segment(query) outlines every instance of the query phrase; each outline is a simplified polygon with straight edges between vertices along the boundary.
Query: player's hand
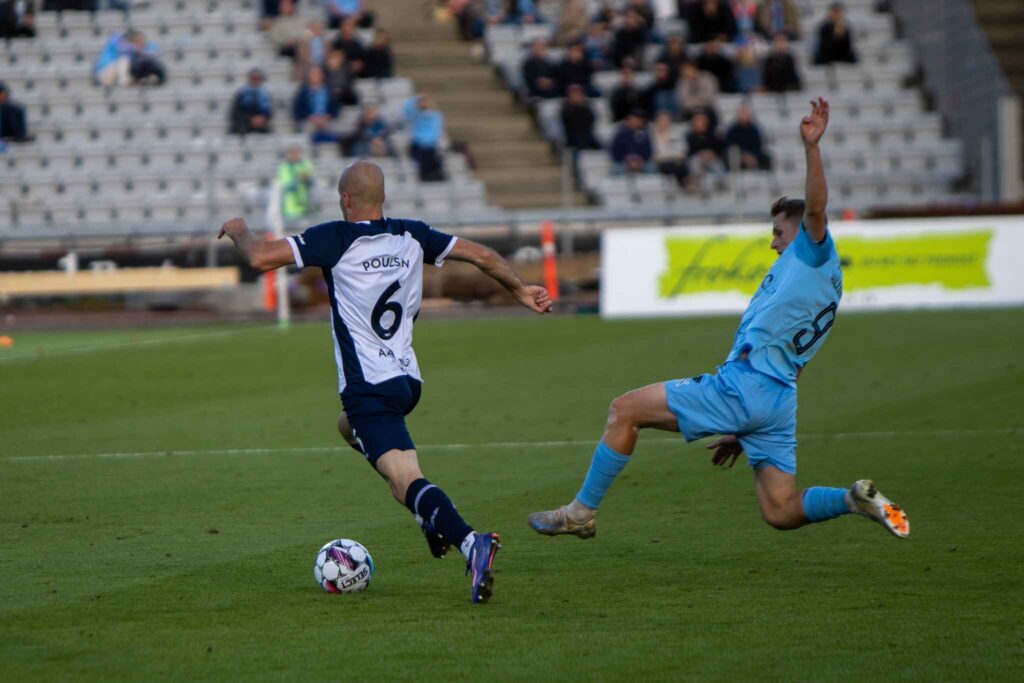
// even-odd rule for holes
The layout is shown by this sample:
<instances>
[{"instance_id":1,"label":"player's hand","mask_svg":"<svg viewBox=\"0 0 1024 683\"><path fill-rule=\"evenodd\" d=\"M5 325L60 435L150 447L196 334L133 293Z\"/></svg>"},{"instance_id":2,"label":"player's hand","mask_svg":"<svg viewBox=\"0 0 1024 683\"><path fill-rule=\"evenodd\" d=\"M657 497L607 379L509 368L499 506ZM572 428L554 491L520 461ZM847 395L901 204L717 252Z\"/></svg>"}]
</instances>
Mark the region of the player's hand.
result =
<instances>
[{"instance_id":1,"label":"player's hand","mask_svg":"<svg viewBox=\"0 0 1024 683\"><path fill-rule=\"evenodd\" d=\"M515 293L515 297L522 305L539 314L549 313L554 304L545 288L538 286L524 286Z\"/></svg>"},{"instance_id":2,"label":"player's hand","mask_svg":"<svg viewBox=\"0 0 1024 683\"><path fill-rule=\"evenodd\" d=\"M235 217L224 223L221 228L218 235L218 239L227 236L233 240L238 236L244 233L249 229L244 219L239 217Z\"/></svg>"},{"instance_id":3,"label":"player's hand","mask_svg":"<svg viewBox=\"0 0 1024 683\"><path fill-rule=\"evenodd\" d=\"M800 127L801 136L805 144L809 146L816 146L824 134L828 124L829 118L829 104L824 98L818 98L817 102L811 100L812 111L811 115L804 117L801 122Z\"/></svg>"},{"instance_id":4,"label":"player's hand","mask_svg":"<svg viewBox=\"0 0 1024 683\"><path fill-rule=\"evenodd\" d=\"M712 457L712 465L719 466L732 467L735 463L738 457L743 454L743 448L738 439L735 435L727 435L721 437L705 447L715 451Z\"/></svg>"}]
</instances>

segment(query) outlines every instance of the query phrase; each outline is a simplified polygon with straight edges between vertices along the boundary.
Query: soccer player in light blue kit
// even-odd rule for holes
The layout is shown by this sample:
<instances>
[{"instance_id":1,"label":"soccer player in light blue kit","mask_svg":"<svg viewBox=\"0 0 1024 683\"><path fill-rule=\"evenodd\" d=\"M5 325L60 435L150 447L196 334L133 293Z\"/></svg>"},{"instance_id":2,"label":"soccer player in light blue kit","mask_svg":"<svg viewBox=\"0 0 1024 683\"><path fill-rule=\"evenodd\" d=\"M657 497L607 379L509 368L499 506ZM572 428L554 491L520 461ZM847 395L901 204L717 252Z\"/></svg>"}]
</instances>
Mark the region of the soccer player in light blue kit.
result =
<instances>
[{"instance_id":1,"label":"soccer player in light blue kit","mask_svg":"<svg viewBox=\"0 0 1024 683\"><path fill-rule=\"evenodd\" d=\"M596 535L595 514L608 488L630 459L642 428L680 431L688 442L715 434L726 435L711 444L713 464L731 466L744 451L754 472L757 498L764 521L776 528L787 530L853 513L870 517L900 539L911 531L905 512L881 494L870 480L859 480L849 488L813 487L798 492L795 479L797 384L801 371L824 343L833 325L842 293L840 260L826 224L827 191L819 144L828 124L829 104L820 98L800 126L807 162L806 200L782 198L772 206L773 227L771 247L779 254L742 316L731 352L717 373L650 385L625 394L612 402L603 439L597 446L581 489L572 502L555 510L535 513L528 520L536 532L548 535L572 534L586 539Z\"/></svg>"}]
</instances>

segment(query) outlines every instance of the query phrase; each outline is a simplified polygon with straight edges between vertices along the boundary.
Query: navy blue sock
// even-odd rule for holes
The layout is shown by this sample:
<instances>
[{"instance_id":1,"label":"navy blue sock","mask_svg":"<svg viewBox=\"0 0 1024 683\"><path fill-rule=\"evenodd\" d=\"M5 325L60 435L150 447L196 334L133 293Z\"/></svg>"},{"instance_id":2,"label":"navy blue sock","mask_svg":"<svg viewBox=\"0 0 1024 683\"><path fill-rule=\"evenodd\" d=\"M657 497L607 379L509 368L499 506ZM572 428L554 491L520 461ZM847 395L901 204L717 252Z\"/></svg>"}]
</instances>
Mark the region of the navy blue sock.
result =
<instances>
[{"instance_id":1,"label":"navy blue sock","mask_svg":"<svg viewBox=\"0 0 1024 683\"><path fill-rule=\"evenodd\" d=\"M424 478L420 478L411 483L406 492L405 503L407 507L414 515L431 522L435 530L449 543L458 547L469 534L473 532L473 528L464 521L449 498L441 489Z\"/></svg>"}]
</instances>

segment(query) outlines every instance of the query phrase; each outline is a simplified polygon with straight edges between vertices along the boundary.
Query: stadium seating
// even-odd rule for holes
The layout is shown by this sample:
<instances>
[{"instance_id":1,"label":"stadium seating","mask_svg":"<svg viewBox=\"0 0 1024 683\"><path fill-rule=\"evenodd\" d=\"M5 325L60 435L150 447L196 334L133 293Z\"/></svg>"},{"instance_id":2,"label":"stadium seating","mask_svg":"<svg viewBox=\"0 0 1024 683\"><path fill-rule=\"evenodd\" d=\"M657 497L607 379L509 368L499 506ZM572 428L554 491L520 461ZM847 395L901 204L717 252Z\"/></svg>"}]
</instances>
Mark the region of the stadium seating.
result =
<instances>
[{"instance_id":1,"label":"stadium seating","mask_svg":"<svg viewBox=\"0 0 1024 683\"><path fill-rule=\"evenodd\" d=\"M775 163L771 172L735 172L697 195L681 192L674 182L657 176L613 177L607 151L584 152L580 164L582 186L603 206L615 208L667 206L703 206L713 213L727 214L756 209L780 194L802 194L803 156L795 123L806 111L809 97L823 95L831 100L833 115L824 156L834 190L831 197L833 208L860 210L883 204L920 204L958 197L952 187L963 174L963 156L960 142L944 138L941 117L926 111L919 89L911 87L917 66L908 43L897 38L893 16L876 12L873 0L856 0L845 3L860 60L857 64L811 65L816 30L831 4L828 0L797 0L802 12L803 40L792 43L792 51L803 82L803 92L782 94L720 95L716 105L722 125L728 125L741 102L749 100ZM551 38L553 25L506 26L489 27L485 40L488 57L511 90L521 90L521 66L533 38ZM614 132L607 96L620 80L617 71L595 73L594 84L606 97L591 100L597 115L596 136L606 146ZM542 134L558 149L562 139L559 98L536 102L536 118ZM686 31L685 21L663 19L656 28L663 35ZM650 44L645 52L647 65L654 62L662 46ZM650 72L637 72L636 84L642 88L650 82ZM684 136L687 125L676 125L672 135ZM560 59L561 49L551 48L552 59ZM689 45L690 53L697 55L701 46Z\"/></svg>"},{"instance_id":2,"label":"stadium seating","mask_svg":"<svg viewBox=\"0 0 1024 683\"><path fill-rule=\"evenodd\" d=\"M322 210L313 220L337 218L335 183L347 160L339 158L336 146L309 146L307 135L295 134L289 112L295 84L290 81L291 62L279 56L257 28L258 3L253 0L171 0L151 3L132 13L130 25L158 44L169 77L162 87L102 88L91 83L92 64L109 35L130 26L121 12L39 12L36 39L11 41L0 49L0 78L26 108L35 143L10 145L0 157L0 234L21 237L80 234L207 233L226 217L240 212L261 219L276 169L288 146L300 145L318 170L313 204ZM447 181L422 184L407 157L382 160L388 179L388 211L417 213L439 222L456 222L487 208L484 186L472 179L461 154L445 154ZM231 99L253 65L265 71L274 102L276 132L272 135L239 137L226 134ZM407 78L357 81L360 102L377 104L388 121L400 122L403 103L415 93ZM355 126L358 107L344 109L339 128ZM392 136L396 149L404 152L408 145L407 132L400 129ZM307 17L321 17L318 3L303 3Z\"/></svg>"}]
</instances>

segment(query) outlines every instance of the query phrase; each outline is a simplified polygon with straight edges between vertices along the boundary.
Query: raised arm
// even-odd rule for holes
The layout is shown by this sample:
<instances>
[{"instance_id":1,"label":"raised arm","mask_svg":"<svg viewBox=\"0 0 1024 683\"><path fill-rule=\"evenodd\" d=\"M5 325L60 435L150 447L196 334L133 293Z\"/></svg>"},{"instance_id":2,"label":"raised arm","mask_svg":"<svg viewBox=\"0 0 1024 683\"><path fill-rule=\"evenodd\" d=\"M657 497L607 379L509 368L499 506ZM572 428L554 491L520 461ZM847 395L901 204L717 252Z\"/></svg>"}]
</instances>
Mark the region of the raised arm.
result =
<instances>
[{"instance_id":1,"label":"raised arm","mask_svg":"<svg viewBox=\"0 0 1024 683\"><path fill-rule=\"evenodd\" d=\"M471 263L506 288L518 302L536 313L542 314L550 311L553 303L544 287L526 285L505 260L493 249L467 239L459 238L446 258Z\"/></svg>"},{"instance_id":2,"label":"raised arm","mask_svg":"<svg viewBox=\"0 0 1024 683\"><path fill-rule=\"evenodd\" d=\"M218 239L227 236L232 240L249 265L258 270L265 272L295 263L295 258L292 250L286 239L266 241L250 231L244 219L236 217L223 224L218 235Z\"/></svg>"},{"instance_id":3,"label":"raised arm","mask_svg":"<svg viewBox=\"0 0 1024 683\"><path fill-rule=\"evenodd\" d=\"M823 165L820 152L819 143L826 130L829 119L829 103L820 97L817 102L811 101L812 113L802 119L800 127L801 136L804 143L806 159L806 176L805 199L806 204L804 226L814 241L819 242L825 240L827 223L826 212L828 195Z\"/></svg>"}]
</instances>

